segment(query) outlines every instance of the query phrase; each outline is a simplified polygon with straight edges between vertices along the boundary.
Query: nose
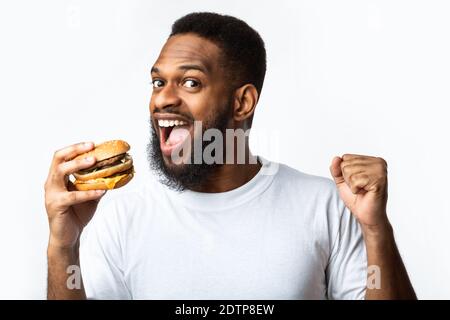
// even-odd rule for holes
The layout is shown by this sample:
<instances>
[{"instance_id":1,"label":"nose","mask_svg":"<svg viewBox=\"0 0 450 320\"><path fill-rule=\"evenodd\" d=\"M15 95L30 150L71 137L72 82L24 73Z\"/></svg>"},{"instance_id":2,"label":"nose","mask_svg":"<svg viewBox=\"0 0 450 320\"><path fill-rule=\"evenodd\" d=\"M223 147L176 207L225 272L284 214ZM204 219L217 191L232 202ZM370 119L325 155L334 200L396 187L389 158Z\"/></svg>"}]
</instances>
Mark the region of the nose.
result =
<instances>
[{"instance_id":1,"label":"nose","mask_svg":"<svg viewBox=\"0 0 450 320\"><path fill-rule=\"evenodd\" d=\"M157 92L154 92L152 96L153 104L153 108L155 109L162 110L169 107L176 107L180 105L181 104L181 100L174 85L170 85L168 84L165 86Z\"/></svg>"}]
</instances>

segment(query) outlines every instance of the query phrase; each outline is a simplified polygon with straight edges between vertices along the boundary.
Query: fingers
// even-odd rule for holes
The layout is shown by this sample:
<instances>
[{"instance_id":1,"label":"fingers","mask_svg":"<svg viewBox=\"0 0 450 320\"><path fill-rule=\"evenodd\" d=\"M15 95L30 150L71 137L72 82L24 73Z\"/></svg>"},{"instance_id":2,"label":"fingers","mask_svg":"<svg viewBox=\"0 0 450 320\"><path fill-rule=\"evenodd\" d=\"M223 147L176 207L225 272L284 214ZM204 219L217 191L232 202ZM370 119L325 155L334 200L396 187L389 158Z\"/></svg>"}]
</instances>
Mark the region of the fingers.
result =
<instances>
[{"instance_id":1,"label":"fingers","mask_svg":"<svg viewBox=\"0 0 450 320\"><path fill-rule=\"evenodd\" d=\"M88 157L86 158L78 159L65 162L62 163L58 165L56 170L55 171L55 175L57 179L60 179L64 177L80 170L83 169L87 168L95 164L95 158L93 157Z\"/></svg>"},{"instance_id":2,"label":"fingers","mask_svg":"<svg viewBox=\"0 0 450 320\"><path fill-rule=\"evenodd\" d=\"M94 147L94 143L90 142L83 142L66 147L55 152L53 159L53 165L57 165L58 164L72 159L78 155L84 153L93 149Z\"/></svg>"},{"instance_id":3,"label":"fingers","mask_svg":"<svg viewBox=\"0 0 450 320\"><path fill-rule=\"evenodd\" d=\"M363 172L359 172L361 173L356 173L351 175L348 179L349 183L348 184L353 194L355 194L366 191L365 189L369 184L371 181L369 176Z\"/></svg>"},{"instance_id":4,"label":"fingers","mask_svg":"<svg viewBox=\"0 0 450 320\"><path fill-rule=\"evenodd\" d=\"M345 180L348 180L351 175L357 174L362 172L366 172L368 167L367 165L359 164L349 164L345 162L342 162L340 166L341 168L342 174Z\"/></svg>"},{"instance_id":5,"label":"fingers","mask_svg":"<svg viewBox=\"0 0 450 320\"><path fill-rule=\"evenodd\" d=\"M66 192L61 194L60 204L66 207L82 203L93 200L98 200L104 195L106 191L104 190L92 190L88 191L76 191Z\"/></svg>"},{"instance_id":6,"label":"fingers","mask_svg":"<svg viewBox=\"0 0 450 320\"><path fill-rule=\"evenodd\" d=\"M357 159L365 161L367 160L376 159L376 157L362 155L354 154L344 154L342 157L343 161L348 161L357 160Z\"/></svg>"},{"instance_id":7,"label":"fingers","mask_svg":"<svg viewBox=\"0 0 450 320\"><path fill-rule=\"evenodd\" d=\"M343 174L341 168L341 164L343 160L339 157L338 158L337 156L333 158L332 163L330 167L330 172L336 184L339 184L345 181L344 180Z\"/></svg>"},{"instance_id":8,"label":"fingers","mask_svg":"<svg viewBox=\"0 0 450 320\"><path fill-rule=\"evenodd\" d=\"M376 191L380 189L384 189L387 183L387 164L385 160L377 157L365 156L350 154L346 154L342 156L342 162L334 159L331 168L333 177L335 178L336 183L345 181L348 186L354 194L367 191ZM341 177L337 174L340 173Z\"/></svg>"},{"instance_id":9,"label":"fingers","mask_svg":"<svg viewBox=\"0 0 450 320\"><path fill-rule=\"evenodd\" d=\"M49 217L59 213L67 212L67 210L70 206L94 200L94 201L98 201L106 192L105 190L92 190L90 191L52 191L46 192L45 200L45 204Z\"/></svg>"},{"instance_id":10,"label":"fingers","mask_svg":"<svg viewBox=\"0 0 450 320\"><path fill-rule=\"evenodd\" d=\"M55 152L49 172L49 174L45 186L46 189L54 187L65 188L67 181L67 175L68 175L81 169L89 167L95 163L95 159L83 159L71 160L79 154L81 154L93 149L95 145L91 142L81 143L75 144L59 150Z\"/></svg>"}]
</instances>

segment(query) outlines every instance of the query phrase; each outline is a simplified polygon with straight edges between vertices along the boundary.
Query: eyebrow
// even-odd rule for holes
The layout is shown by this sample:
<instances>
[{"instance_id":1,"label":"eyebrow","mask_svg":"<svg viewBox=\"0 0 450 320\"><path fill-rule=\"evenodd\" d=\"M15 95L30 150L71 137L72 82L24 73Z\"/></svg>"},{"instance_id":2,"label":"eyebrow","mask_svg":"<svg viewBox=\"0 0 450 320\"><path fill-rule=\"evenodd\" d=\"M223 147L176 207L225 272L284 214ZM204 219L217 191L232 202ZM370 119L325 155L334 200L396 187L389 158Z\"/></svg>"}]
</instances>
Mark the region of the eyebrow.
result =
<instances>
[{"instance_id":1,"label":"eyebrow","mask_svg":"<svg viewBox=\"0 0 450 320\"><path fill-rule=\"evenodd\" d=\"M187 65L182 65L177 68L179 70L185 70L183 71L192 70L197 70L204 73L204 74L208 74L208 68L206 68L200 65L194 64L189 64ZM160 69L154 66L151 69L151 73L160 73Z\"/></svg>"},{"instance_id":2,"label":"eyebrow","mask_svg":"<svg viewBox=\"0 0 450 320\"><path fill-rule=\"evenodd\" d=\"M189 65L183 65L178 67L179 70L197 70L206 74L208 73L208 70L204 67L200 65L191 64Z\"/></svg>"}]
</instances>

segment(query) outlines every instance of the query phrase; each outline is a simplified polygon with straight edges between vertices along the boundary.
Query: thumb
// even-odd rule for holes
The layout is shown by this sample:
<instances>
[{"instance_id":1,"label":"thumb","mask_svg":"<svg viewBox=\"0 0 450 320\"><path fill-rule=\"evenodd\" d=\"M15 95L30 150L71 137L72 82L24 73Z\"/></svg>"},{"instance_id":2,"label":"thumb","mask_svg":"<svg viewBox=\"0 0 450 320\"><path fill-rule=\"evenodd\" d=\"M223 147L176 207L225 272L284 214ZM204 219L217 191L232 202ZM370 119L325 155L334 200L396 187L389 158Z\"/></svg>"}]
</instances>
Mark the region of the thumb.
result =
<instances>
[{"instance_id":1,"label":"thumb","mask_svg":"<svg viewBox=\"0 0 450 320\"><path fill-rule=\"evenodd\" d=\"M333 158L330 168L330 172L337 186L338 185L342 183L345 182L344 178L342 174L341 166L340 166L343 160L339 157L337 156Z\"/></svg>"}]
</instances>

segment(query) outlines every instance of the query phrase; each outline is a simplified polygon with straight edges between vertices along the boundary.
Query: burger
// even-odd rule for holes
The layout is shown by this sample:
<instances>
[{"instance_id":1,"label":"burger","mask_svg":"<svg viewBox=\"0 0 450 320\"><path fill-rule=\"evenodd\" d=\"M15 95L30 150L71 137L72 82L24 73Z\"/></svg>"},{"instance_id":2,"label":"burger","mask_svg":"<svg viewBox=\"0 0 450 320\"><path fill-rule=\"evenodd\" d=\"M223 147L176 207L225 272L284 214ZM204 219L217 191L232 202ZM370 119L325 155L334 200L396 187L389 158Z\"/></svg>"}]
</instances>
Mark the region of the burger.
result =
<instances>
[{"instance_id":1,"label":"burger","mask_svg":"<svg viewBox=\"0 0 450 320\"><path fill-rule=\"evenodd\" d=\"M128 153L130 147L128 143L122 140L112 140L96 145L94 149L78 156L74 159L81 159L92 156L96 159L96 163L90 167L79 171L73 174L75 178L74 185L77 190L85 191L86 190L107 190L119 188L127 184L132 179L134 174L133 161L131 157Z\"/></svg>"}]
</instances>

